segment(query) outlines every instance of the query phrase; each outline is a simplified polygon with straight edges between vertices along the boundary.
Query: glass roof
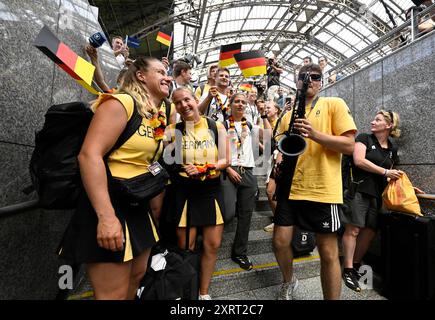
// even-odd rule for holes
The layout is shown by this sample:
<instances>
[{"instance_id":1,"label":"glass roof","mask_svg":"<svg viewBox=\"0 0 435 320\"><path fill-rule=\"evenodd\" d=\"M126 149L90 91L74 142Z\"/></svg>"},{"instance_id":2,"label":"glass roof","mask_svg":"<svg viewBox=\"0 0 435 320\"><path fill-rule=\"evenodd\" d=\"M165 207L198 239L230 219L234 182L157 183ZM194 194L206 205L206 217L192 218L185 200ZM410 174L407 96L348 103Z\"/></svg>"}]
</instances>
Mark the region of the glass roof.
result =
<instances>
[{"instance_id":1,"label":"glass roof","mask_svg":"<svg viewBox=\"0 0 435 320\"><path fill-rule=\"evenodd\" d=\"M304 57L311 56L315 63L320 56L327 56L329 66L333 67L371 44L398 25L404 23L405 11L414 4L409 0L383 1L363 0L323 0L295 1L215 0L174 0L174 16L180 17L174 24L174 57L179 58L189 53L197 54L202 62L193 72L199 81L206 81L206 66L218 62L220 45L242 42L242 51L262 49L267 57L273 53L284 67L284 72L281 76L281 81L284 86L294 88L294 67L301 64ZM234 65L230 67L232 77L236 83L242 80L238 66ZM380 50L370 58L372 62L386 54Z\"/></svg>"}]
</instances>

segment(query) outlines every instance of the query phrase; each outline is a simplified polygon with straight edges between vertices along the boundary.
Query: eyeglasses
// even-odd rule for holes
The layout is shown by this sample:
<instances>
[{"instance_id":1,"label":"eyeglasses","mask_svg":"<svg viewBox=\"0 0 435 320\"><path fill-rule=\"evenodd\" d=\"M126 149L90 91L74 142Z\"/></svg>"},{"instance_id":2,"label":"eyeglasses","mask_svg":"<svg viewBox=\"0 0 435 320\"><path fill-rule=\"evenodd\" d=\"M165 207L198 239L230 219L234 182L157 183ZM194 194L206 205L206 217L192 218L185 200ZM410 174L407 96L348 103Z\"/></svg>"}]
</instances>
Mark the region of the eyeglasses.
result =
<instances>
[{"instance_id":1,"label":"eyeglasses","mask_svg":"<svg viewBox=\"0 0 435 320\"><path fill-rule=\"evenodd\" d=\"M321 81L322 75L318 74L310 74L310 80L313 81ZM306 73L300 73L298 77L298 80L304 80L306 76Z\"/></svg>"}]
</instances>

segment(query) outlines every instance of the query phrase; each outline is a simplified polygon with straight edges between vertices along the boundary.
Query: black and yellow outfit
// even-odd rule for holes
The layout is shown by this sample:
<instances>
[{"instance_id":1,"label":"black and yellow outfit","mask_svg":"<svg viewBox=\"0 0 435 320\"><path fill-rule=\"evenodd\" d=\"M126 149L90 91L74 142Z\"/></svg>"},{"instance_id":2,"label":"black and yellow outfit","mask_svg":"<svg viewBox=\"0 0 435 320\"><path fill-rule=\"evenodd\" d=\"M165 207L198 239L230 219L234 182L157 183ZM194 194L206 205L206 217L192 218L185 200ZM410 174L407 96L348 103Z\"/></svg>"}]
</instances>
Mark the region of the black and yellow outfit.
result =
<instances>
[{"instance_id":1,"label":"black and yellow outfit","mask_svg":"<svg viewBox=\"0 0 435 320\"><path fill-rule=\"evenodd\" d=\"M203 180L196 178L189 177L183 169L183 165L177 165L178 169L171 175L171 187L167 199L171 199L164 205L167 212L167 221L174 223L179 227L185 227L187 222L187 213L189 213L190 219L190 226L202 226L219 225L224 223L223 219L224 201L220 186L220 171L216 170L216 174L209 177ZM188 124L182 133L176 134L176 125L170 125L169 128L171 136L171 140L174 145L180 145L175 149L181 151L182 159L183 164L203 165L207 163L210 164L217 164L218 160L218 149L215 142L215 139L208 127L207 119L203 116L198 123L193 125ZM216 122L217 130L225 129L221 123Z\"/></svg>"},{"instance_id":2,"label":"black and yellow outfit","mask_svg":"<svg viewBox=\"0 0 435 320\"><path fill-rule=\"evenodd\" d=\"M61 257L78 263L101 262L126 262L140 255L144 250L153 246L159 239L155 225L149 212L148 200L141 203L130 204L124 203L119 194L114 189L113 178L126 179L148 172L148 168L157 148L156 159L162 154L163 146L154 139L153 129L149 119L143 118L140 127L121 147L111 153L106 161L112 175L108 175L108 187L111 202L115 210L116 215L122 225L125 241L123 250L115 252L100 247L97 242L96 235L98 220L97 216L85 192L80 197L76 212L73 216L62 241L59 253ZM134 106L132 96L125 94L102 94L92 107L95 111L105 100L114 98L121 102L127 112L128 120L132 117ZM165 104L162 103L160 111L165 111Z\"/></svg>"}]
</instances>

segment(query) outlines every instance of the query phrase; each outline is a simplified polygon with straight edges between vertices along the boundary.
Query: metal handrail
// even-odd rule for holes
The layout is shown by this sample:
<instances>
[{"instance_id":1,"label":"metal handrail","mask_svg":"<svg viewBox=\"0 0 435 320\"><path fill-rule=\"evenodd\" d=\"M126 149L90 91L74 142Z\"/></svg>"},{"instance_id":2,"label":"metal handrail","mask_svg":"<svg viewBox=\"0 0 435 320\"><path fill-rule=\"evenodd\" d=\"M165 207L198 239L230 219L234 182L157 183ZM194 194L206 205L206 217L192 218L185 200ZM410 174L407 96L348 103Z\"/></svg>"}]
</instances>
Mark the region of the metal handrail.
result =
<instances>
[{"instance_id":1,"label":"metal handrail","mask_svg":"<svg viewBox=\"0 0 435 320\"><path fill-rule=\"evenodd\" d=\"M383 45L387 45L386 40L391 40L390 38L394 39L397 35L399 33L410 26L412 26L416 18L420 16L422 17L429 13L435 9L435 4L431 5L422 11L416 14L415 17L408 20L396 28L393 29L389 32L365 48L359 51L352 56L344 60L339 64L327 71L330 75L332 71L338 72L353 65L358 61L365 57L374 51L379 49L379 46Z\"/></svg>"},{"instance_id":2,"label":"metal handrail","mask_svg":"<svg viewBox=\"0 0 435 320\"><path fill-rule=\"evenodd\" d=\"M20 203L7 206L0 208L0 218L15 215L30 210L39 208L39 200L37 199Z\"/></svg>"},{"instance_id":3,"label":"metal handrail","mask_svg":"<svg viewBox=\"0 0 435 320\"><path fill-rule=\"evenodd\" d=\"M435 200L435 194L416 194L417 197L422 199L429 200Z\"/></svg>"}]
</instances>

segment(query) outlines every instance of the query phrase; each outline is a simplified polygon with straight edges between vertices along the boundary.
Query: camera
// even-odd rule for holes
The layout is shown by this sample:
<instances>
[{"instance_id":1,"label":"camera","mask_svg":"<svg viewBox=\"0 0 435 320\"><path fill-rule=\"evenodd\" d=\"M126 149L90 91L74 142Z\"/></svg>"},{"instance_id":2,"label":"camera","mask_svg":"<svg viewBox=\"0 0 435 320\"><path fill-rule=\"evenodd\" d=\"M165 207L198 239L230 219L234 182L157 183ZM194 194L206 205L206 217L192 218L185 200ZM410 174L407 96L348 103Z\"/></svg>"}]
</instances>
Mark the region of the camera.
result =
<instances>
[{"instance_id":1,"label":"camera","mask_svg":"<svg viewBox=\"0 0 435 320\"><path fill-rule=\"evenodd\" d=\"M89 43L90 43L92 47L97 48L103 45L103 44L106 40L106 39L103 33L99 32L97 32L93 34L89 37Z\"/></svg>"},{"instance_id":2,"label":"camera","mask_svg":"<svg viewBox=\"0 0 435 320\"><path fill-rule=\"evenodd\" d=\"M194 67L194 63L195 61L197 66L198 65L202 63L202 61L199 57L199 56L191 54L186 54L185 56L177 60L182 61L183 61L187 63L193 68Z\"/></svg>"}]
</instances>

